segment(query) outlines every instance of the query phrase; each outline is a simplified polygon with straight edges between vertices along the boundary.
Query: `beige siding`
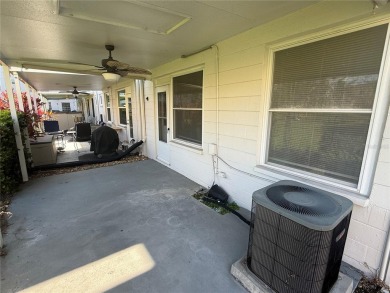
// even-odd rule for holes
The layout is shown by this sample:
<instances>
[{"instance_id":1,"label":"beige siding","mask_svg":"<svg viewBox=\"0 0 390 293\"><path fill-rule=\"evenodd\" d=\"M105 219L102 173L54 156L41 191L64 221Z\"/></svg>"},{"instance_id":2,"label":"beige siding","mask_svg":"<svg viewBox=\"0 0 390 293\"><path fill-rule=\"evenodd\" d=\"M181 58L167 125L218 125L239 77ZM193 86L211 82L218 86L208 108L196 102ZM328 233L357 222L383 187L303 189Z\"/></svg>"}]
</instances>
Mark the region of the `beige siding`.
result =
<instances>
[{"instance_id":1,"label":"beige siding","mask_svg":"<svg viewBox=\"0 0 390 293\"><path fill-rule=\"evenodd\" d=\"M390 5L380 8L374 16L372 12L372 5L369 1L349 2L324 1L259 27L257 27L217 44L218 50L214 48L185 59L179 59L154 69L153 81L155 86L170 84L172 76L199 66L204 67L203 136L203 150L199 153L171 142L171 167L191 179L205 186L209 186L213 181L213 174L211 157L208 153L208 143L218 143L218 153L231 167L219 162L219 170L226 173L226 178L216 176L216 183L220 184L238 204L248 209L251 207L252 192L269 184L276 178L268 173L254 172L254 168L259 162L260 146L266 144L262 139L264 131L263 127L264 117L267 117L266 104L268 73L268 47L272 44L295 40L299 42L300 38L311 36L321 33L334 32L344 25L353 26L357 21L378 19L385 15L390 16ZM388 117L378 163L369 207L354 206L353 217L344 256L344 260L366 272L375 272L379 266L390 221L390 123ZM148 125L148 130L155 134L155 114L150 105L156 103L150 99L147 113ZM233 168L252 174L250 176ZM219 83L218 92L216 87L217 79ZM279 175L278 179L288 178Z\"/></svg>"}]
</instances>

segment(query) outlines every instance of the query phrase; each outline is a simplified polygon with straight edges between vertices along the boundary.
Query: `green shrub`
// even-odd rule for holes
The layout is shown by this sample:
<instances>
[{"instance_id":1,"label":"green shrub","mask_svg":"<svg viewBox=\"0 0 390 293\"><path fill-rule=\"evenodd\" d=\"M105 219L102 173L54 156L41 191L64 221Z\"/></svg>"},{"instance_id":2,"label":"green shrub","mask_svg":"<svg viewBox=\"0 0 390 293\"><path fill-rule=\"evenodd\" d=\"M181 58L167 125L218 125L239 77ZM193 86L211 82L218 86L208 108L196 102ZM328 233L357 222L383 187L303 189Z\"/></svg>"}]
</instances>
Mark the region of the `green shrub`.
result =
<instances>
[{"instance_id":1,"label":"green shrub","mask_svg":"<svg viewBox=\"0 0 390 293\"><path fill-rule=\"evenodd\" d=\"M13 129L13 123L10 112L9 110L1 110L0 113L0 195L1 197L0 199L2 202L5 198L7 196L14 193L18 188L23 179L21 174L17 148L15 138L15 133ZM25 118L23 113L17 115L21 128L26 127L26 123Z\"/></svg>"}]
</instances>

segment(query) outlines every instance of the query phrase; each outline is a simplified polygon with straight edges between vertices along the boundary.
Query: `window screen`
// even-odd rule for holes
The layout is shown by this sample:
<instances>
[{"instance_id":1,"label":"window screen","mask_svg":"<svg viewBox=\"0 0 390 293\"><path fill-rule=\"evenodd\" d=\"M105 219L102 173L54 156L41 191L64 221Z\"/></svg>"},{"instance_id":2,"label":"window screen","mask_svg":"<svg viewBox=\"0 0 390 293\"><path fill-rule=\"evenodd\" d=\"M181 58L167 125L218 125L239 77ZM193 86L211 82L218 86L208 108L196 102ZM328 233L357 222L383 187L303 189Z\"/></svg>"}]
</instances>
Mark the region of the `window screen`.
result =
<instances>
[{"instance_id":1,"label":"window screen","mask_svg":"<svg viewBox=\"0 0 390 293\"><path fill-rule=\"evenodd\" d=\"M122 91L118 91L118 100L119 118L119 123L125 125L126 123L126 107L125 102L126 104L125 90L120 90Z\"/></svg>"},{"instance_id":2,"label":"window screen","mask_svg":"<svg viewBox=\"0 0 390 293\"><path fill-rule=\"evenodd\" d=\"M107 120L110 121L111 121L111 109L110 96L107 94L105 94L106 100L107 117Z\"/></svg>"},{"instance_id":3,"label":"window screen","mask_svg":"<svg viewBox=\"0 0 390 293\"><path fill-rule=\"evenodd\" d=\"M201 144L202 142L202 102L203 80L203 71L196 72L173 78L173 114L174 138L181 139L192 143Z\"/></svg>"},{"instance_id":4,"label":"window screen","mask_svg":"<svg viewBox=\"0 0 390 293\"><path fill-rule=\"evenodd\" d=\"M280 165L349 182L357 186L360 174L375 95L387 30L387 25L383 25L300 46L279 51L274 54L274 68L271 103L271 123L267 163Z\"/></svg>"}]
</instances>

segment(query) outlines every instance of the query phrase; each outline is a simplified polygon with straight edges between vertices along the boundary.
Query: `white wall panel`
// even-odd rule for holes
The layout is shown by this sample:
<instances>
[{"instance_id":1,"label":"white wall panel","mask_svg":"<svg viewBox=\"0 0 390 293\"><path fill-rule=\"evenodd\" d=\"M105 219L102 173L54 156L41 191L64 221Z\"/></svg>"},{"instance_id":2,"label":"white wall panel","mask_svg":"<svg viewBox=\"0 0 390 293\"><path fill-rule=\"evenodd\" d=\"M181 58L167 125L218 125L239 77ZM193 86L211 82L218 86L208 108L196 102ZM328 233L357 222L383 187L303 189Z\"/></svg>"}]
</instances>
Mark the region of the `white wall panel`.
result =
<instances>
[{"instance_id":1,"label":"white wall panel","mask_svg":"<svg viewBox=\"0 0 390 293\"><path fill-rule=\"evenodd\" d=\"M315 5L306 8L218 43L219 53L217 66L216 49L208 50L185 59L178 59L153 70L155 86L169 84L173 75L200 66L204 67L203 112L203 152L195 152L188 148L171 144L171 168L204 186L209 186L213 180L213 174L211 157L208 153L208 143L219 142L218 153L229 164L250 175L241 172L231 168L220 161L219 170L226 173L226 179L216 175L216 183L220 184L240 206L250 209L252 201L252 193L256 190L272 183L274 179L266 174L252 171L258 162L259 147L262 143L263 117L268 114L264 112L268 64L267 53L270 45L303 37L313 36L319 33L339 31L339 27L343 25L351 26L358 21L379 19L385 14L390 15L390 5L381 8L373 15L371 1L338 1L323 1ZM389 179L390 169L389 155L390 147L390 120L388 116L373 188L370 197L370 205L366 207L354 206L353 217L343 259L352 265L368 273L376 271L379 267L390 220L390 183ZM147 110L147 119L156 119L152 110L148 105ZM153 129L155 124L147 122L148 131ZM219 88L215 88L219 79Z\"/></svg>"}]
</instances>

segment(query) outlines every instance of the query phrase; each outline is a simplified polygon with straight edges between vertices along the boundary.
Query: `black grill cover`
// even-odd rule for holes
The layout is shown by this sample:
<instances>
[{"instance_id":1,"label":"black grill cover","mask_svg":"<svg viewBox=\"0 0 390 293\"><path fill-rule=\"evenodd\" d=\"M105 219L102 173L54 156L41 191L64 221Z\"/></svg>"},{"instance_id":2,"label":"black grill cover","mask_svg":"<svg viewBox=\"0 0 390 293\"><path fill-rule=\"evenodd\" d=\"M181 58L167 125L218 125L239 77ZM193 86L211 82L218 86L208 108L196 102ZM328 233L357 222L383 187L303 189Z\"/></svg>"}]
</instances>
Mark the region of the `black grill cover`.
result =
<instances>
[{"instance_id":1,"label":"black grill cover","mask_svg":"<svg viewBox=\"0 0 390 293\"><path fill-rule=\"evenodd\" d=\"M100 127L93 131L92 133L90 150L93 151L95 155L99 155L99 154L103 155L107 154L106 155L115 153L118 148L119 144L119 138L117 132L113 129L107 126L100 126Z\"/></svg>"}]
</instances>

